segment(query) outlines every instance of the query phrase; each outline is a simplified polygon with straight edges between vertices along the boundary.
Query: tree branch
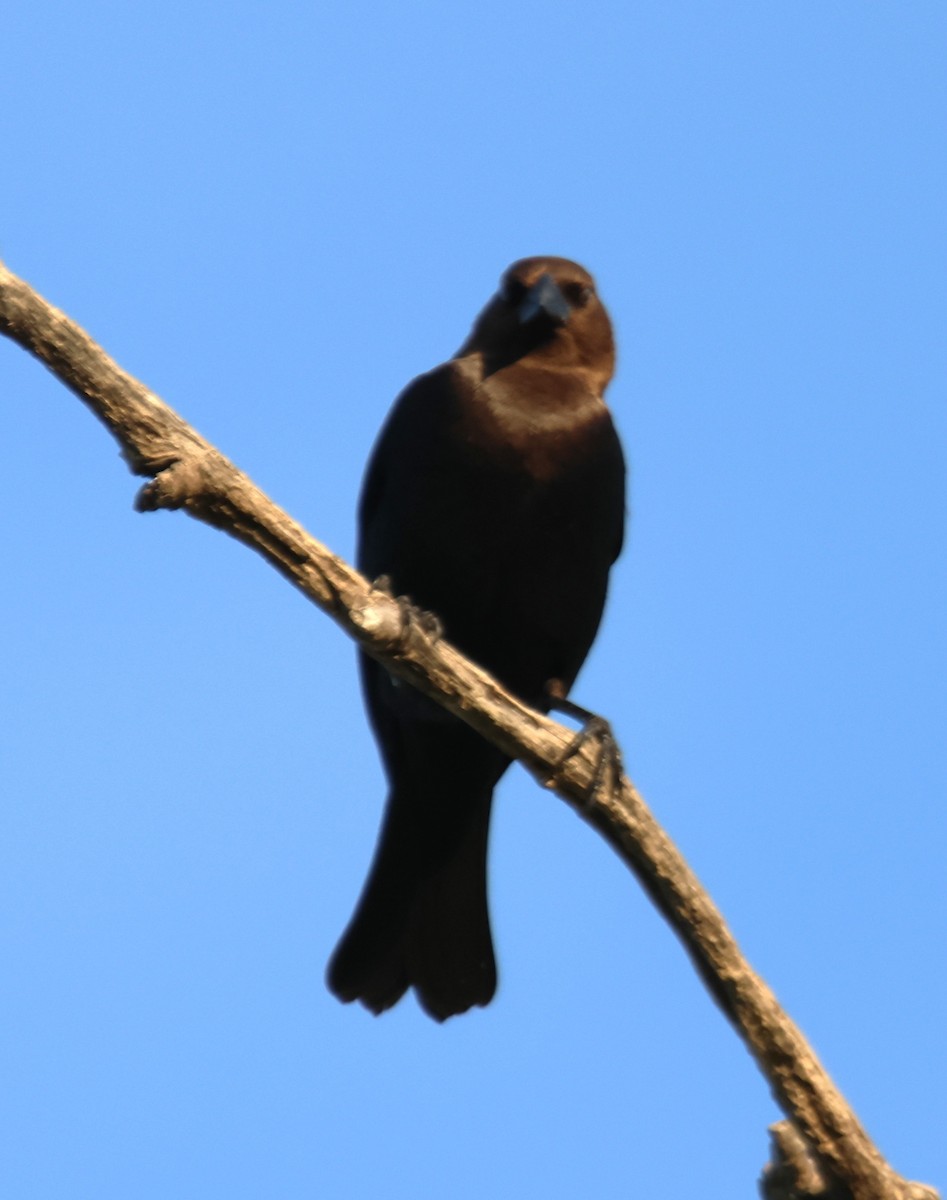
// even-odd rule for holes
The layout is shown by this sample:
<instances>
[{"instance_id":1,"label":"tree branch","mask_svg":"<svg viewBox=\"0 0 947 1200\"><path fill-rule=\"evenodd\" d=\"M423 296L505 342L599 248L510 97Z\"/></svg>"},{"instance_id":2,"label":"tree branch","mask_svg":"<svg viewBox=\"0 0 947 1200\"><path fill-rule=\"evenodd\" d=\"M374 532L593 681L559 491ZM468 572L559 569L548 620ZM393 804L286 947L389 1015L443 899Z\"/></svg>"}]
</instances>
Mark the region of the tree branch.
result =
<instances>
[{"instance_id":1,"label":"tree branch","mask_svg":"<svg viewBox=\"0 0 947 1200\"><path fill-rule=\"evenodd\" d=\"M791 1125L763 1182L764 1196L819 1195L860 1200L936 1200L936 1191L900 1178L883 1158L797 1028L742 955L723 918L626 776L595 785L601 747L592 738L575 755L566 753L575 738L573 732L524 705L446 642L432 638L421 622L405 618L403 607L315 540L160 399L121 369L83 330L0 264L0 330L33 354L78 396L115 436L134 474L152 477L136 498L138 510L177 509L227 532L258 552L387 668L445 706L505 752L520 760L545 786L553 788L605 837L633 872L684 945L701 978L758 1063Z\"/></svg>"}]
</instances>

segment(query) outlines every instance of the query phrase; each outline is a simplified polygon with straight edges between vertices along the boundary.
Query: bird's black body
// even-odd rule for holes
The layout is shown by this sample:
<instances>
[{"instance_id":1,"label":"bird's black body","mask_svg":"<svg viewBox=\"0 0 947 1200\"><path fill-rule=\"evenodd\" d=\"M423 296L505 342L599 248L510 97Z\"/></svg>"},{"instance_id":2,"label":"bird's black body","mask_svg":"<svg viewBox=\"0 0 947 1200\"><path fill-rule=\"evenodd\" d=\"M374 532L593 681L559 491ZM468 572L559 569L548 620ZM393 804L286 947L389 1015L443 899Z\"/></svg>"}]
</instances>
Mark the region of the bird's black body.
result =
<instances>
[{"instance_id":1,"label":"bird's black body","mask_svg":"<svg viewBox=\"0 0 947 1200\"><path fill-rule=\"evenodd\" d=\"M388 576L395 591L442 620L445 637L529 704L546 709L551 691L568 692L594 639L603 610L610 567L623 543L625 465L620 446L602 396L615 362L610 326L587 272L567 260L544 257L516 262L456 358L413 381L396 401L376 445L365 478L359 513L359 566L368 577ZM359 999L375 1012L389 1008L413 985L424 1008L439 1020L490 1000L497 984L486 898L486 849L492 791L510 760L462 723L361 655L365 700L391 787L377 854L358 907L329 967L329 986L344 1000Z\"/></svg>"}]
</instances>

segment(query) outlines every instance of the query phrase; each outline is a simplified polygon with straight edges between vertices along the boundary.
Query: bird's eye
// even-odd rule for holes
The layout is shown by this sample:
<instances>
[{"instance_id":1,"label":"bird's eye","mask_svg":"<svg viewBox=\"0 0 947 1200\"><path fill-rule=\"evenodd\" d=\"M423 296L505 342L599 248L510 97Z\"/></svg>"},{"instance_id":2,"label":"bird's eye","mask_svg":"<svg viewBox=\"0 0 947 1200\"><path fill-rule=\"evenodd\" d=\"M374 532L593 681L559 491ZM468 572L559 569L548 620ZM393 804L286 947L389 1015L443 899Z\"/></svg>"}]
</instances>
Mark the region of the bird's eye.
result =
<instances>
[{"instance_id":1,"label":"bird's eye","mask_svg":"<svg viewBox=\"0 0 947 1200\"><path fill-rule=\"evenodd\" d=\"M502 293L504 299L511 307L517 307L524 297L527 290L526 285L519 279L514 277L506 280L503 286Z\"/></svg>"},{"instance_id":2,"label":"bird's eye","mask_svg":"<svg viewBox=\"0 0 947 1200\"><path fill-rule=\"evenodd\" d=\"M590 301L593 295L593 290L590 286L578 283L570 283L563 288L564 293L572 306L579 308L586 306Z\"/></svg>"}]
</instances>

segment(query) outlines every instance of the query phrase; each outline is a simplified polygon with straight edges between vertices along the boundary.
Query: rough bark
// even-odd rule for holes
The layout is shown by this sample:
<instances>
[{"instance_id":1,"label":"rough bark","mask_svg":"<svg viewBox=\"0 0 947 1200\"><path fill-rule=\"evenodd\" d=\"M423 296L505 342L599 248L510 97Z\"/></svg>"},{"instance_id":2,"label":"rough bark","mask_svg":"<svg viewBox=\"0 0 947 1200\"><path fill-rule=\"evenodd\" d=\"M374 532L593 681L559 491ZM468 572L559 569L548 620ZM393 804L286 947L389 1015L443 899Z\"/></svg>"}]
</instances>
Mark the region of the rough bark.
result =
<instances>
[{"instance_id":1,"label":"rough bark","mask_svg":"<svg viewBox=\"0 0 947 1200\"><path fill-rule=\"evenodd\" d=\"M633 872L683 944L711 994L753 1055L789 1122L774 1129L774 1162L765 1173L760 1187L767 1200L821 1196L822 1200L936 1200L937 1192L897 1176L874 1145L799 1030L743 956L718 910L628 778L618 770L600 772L604 746L598 737L587 739L575 753L573 732L519 702L407 610L315 540L160 399L121 369L83 330L0 264L0 330L32 353L67 385L112 432L133 472L152 479L137 494L138 510L179 509L228 533L255 549L386 667L444 705L509 754L521 760L543 785L554 789L605 837Z\"/></svg>"}]
</instances>

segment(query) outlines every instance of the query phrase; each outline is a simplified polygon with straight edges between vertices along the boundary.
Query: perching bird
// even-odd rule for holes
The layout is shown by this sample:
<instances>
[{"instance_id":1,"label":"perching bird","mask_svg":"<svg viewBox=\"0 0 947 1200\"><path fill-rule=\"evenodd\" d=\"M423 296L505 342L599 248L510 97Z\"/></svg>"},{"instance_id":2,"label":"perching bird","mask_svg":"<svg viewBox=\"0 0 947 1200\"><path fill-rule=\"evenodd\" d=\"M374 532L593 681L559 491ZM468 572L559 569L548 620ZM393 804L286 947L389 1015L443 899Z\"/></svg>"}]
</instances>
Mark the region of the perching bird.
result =
<instances>
[{"instance_id":1,"label":"perching bird","mask_svg":"<svg viewBox=\"0 0 947 1200\"><path fill-rule=\"evenodd\" d=\"M513 263L455 358L414 380L396 400L374 448L364 481L359 510L359 568L371 578L386 576L395 593L439 617L445 637L527 703L544 710L571 687L596 635L605 601L609 569L622 548L626 466L603 394L615 368L611 324L590 275L573 261L538 256ZM391 789L373 865L356 910L328 966L328 986L343 1001L359 1000L376 1014L389 1008L412 986L422 1007L438 1021L490 1002L497 980L487 905L486 858L492 793L511 760L464 724L363 654L359 657L366 704Z\"/></svg>"}]
</instances>

